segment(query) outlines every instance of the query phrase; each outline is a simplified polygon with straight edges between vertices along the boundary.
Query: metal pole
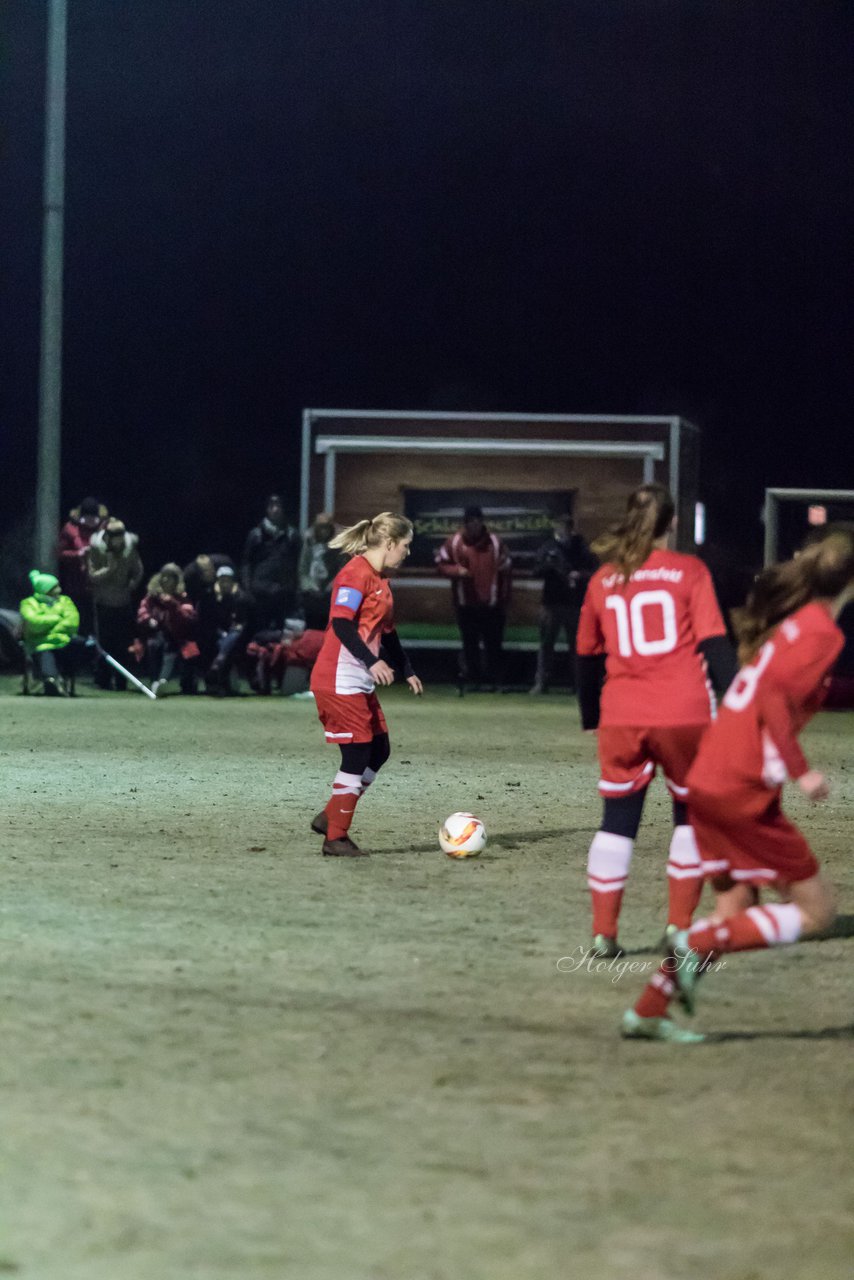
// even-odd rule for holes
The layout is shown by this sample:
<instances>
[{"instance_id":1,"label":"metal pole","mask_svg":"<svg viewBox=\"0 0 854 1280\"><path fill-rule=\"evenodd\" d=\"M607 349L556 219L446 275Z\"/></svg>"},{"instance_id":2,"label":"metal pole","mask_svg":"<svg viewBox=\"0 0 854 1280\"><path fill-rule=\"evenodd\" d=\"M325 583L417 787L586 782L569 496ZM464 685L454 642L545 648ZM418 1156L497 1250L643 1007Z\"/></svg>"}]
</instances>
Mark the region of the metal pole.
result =
<instances>
[{"instance_id":1,"label":"metal pole","mask_svg":"<svg viewBox=\"0 0 854 1280\"><path fill-rule=\"evenodd\" d=\"M766 490L765 499L764 522L765 526L764 543L764 568L773 564L777 557L778 523L778 506L777 497L770 490Z\"/></svg>"},{"instance_id":2,"label":"metal pole","mask_svg":"<svg viewBox=\"0 0 854 1280\"><path fill-rule=\"evenodd\" d=\"M60 515L61 396L62 386L62 312L66 58L67 40L67 0L49 0L48 6L43 197L43 234L39 404L38 465L35 563L42 570L53 568L56 561L56 544Z\"/></svg>"}]
</instances>

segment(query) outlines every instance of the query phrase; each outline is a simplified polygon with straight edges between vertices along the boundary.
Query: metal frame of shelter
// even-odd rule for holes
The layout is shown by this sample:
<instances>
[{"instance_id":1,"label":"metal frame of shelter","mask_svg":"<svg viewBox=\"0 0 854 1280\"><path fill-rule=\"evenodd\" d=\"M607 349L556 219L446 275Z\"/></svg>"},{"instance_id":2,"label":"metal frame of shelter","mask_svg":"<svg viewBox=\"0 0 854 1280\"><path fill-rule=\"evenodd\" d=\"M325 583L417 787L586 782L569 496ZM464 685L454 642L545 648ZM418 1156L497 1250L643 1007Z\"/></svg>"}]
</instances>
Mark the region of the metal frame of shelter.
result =
<instances>
[{"instance_id":1,"label":"metal frame of shelter","mask_svg":"<svg viewBox=\"0 0 854 1280\"><path fill-rule=\"evenodd\" d=\"M764 553L764 563L765 567L776 562L779 533L779 506L781 502L801 502L823 504L827 502L849 502L854 504L854 490L779 488L766 488L763 517L765 528Z\"/></svg>"},{"instance_id":2,"label":"metal frame of shelter","mask_svg":"<svg viewBox=\"0 0 854 1280\"><path fill-rule=\"evenodd\" d=\"M324 456L324 509L335 510L337 460L339 456L353 453L412 452L474 455L489 452L517 456L573 455L577 457L642 458L644 481L654 479L654 464L665 460L665 445L659 441L627 440L598 441L486 438L456 438L421 436L357 435L318 435L312 443L312 430L317 423L326 420L374 420L385 423L404 422L510 423L530 429L544 423L565 425L588 424L641 427L645 425L669 428L669 486L678 505L680 477L679 473L680 437L682 429L698 431L694 425L679 417L666 416L604 415L568 415L418 411L305 409L303 413L300 491L300 527L307 527L309 520L309 480L312 453Z\"/></svg>"}]
</instances>

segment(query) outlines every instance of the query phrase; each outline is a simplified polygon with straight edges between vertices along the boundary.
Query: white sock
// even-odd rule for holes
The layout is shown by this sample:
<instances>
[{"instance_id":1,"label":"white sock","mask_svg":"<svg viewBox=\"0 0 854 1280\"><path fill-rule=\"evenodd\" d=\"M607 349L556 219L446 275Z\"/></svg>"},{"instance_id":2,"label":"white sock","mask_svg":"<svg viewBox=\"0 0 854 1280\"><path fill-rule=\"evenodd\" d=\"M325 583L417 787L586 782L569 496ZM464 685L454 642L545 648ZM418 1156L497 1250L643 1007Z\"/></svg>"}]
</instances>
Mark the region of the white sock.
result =
<instances>
[{"instance_id":1,"label":"white sock","mask_svg":"<svg viewBox=\"0 0 854 1280\"><path fill-rule=\"evenodd\" d=\"M800 937L803 931L803 918L799 907L793 903L773 903L749 908L746 913L758 928L770 947L795 943Z\"/></svg>"},{"instance_id":2,"label":"white sock","mask_svg":"<svg viewBox=\"0 0 854 1280\"><path fill-rule=\"evenodd\" d=\"M588 859L588 885L592 890L602 892L611 892L624 888L627 878L633 851L634 840L608 832L598 831L594 837L589 850Z\"/></svg>"}]
</instances>

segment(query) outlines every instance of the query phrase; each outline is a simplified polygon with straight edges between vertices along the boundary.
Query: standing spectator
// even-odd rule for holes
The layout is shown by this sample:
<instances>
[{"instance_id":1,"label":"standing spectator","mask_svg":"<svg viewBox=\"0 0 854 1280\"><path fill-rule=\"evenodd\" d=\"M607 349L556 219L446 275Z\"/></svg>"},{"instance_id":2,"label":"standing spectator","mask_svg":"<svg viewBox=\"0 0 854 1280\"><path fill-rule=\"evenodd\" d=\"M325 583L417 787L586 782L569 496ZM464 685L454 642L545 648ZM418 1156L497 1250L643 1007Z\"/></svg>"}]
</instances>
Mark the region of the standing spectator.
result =
<instances>
[{"instance_id":1,"label":"standing spectator","mask_svg":"<svg viewBox=\"0 0 854 1280\"><path fill-rule=\"evenodd\" d=\"M149 581L147 593L140 604L137 614L137 622L152 683L152 692L157 693L178 671L182 692L195 692L194 670L192 665L198 657L199 651L193 636L195 612L185 593L183 579L179 565L169 562Z\"/></svg>"},{"instance_id":2,"label":"standing spectator","mask_svg":"<svg viewBox=\"0 0 854 1280\"><path fill-rule=\"evenodd\" d=\"M69 519L60 531L58 543L59 561L59 579L63 592L73 600L80 614L80 631L88 635L93 629L93 605L87 569L87 552L93 535L105 525L109 514L107 508L92 497L88 497L69 512Z\"/></svg>"},{"instance_id":3,"label":"standing spectator","mask_svg":"<svg viewBox=\"0 0 854 1280\"><path fill-rule=\"evenodd\" d=\"M331 582L344 563L339 553L329 545L336 532L332 515L324 512L317 515L311 527L304 535L299 563L299 585L303 612L307 628L324 630L327 623L331 599Z\"/></svg>"},{"instance_id":4,"label":"standing spectator","mask_svg":"<svg viewBox=\"0 0 854 1280\"><path fill-rule=\"evenodd\" d=\"M133 640L134 626L134 597L143 575L143 566L139 555L137 535L127 531L123 522L111 517L103 529L93 534L87 554L88 576L94 607L94 630L100 646L124 665ZM99 657L95 673L95 682L100 688L125 690L126 680L108 664L103 657Z\"/></svg>"},{"instance_id":5,"label":"standing spectator","mask_svg":"<svg viewBox=\"0 0 854 1280\"><path fill-rule=\"evenodd\" d=\"M540 623L540 644L536 677L531 694L548 693L554 670L555 645L562 630L567 638L570 668L570 692L575 692L575 648L579 617L588 582L599 563L581 535L574 532L574 522L571 514L557 516L553 523L553 536L539 548L535 561L535 573L543 577Z\"/></svg>"},{"instance_id":6,"label":"standing spectator","mask_svg":"<svg viewBox=\"0 0 854 1280\"><path fill-rule=\"evenodd\" d=\"M42 680L45 694L49 696L65 696L67 691L63 678L72 678L75 673L75 641L79 624L79 613L72 599L62 593L58 578L33 569L29 575L34 594L22 600L19 607L22 625L22 640L26 656L33 661L36 676Z\"/></svg>"},{"instance_id":7,"label":"standing spectator","mask_svg":"<svg viewBox=\"0 0 854 1280\"><path fill-rule=\"evenodd\" d=\"M234 567L223 564L217 571L214 593L213 613L214 629L214 655L212 661L205 664L205 650L201 651L207 691L222 694L231 694L230 676L233 665L245 648L248 639L249 599L237 583Z\"/></svg>"},{"instance_id":8,"label":"standing spectator","mask_svg":"<svg viewBox=\"0 0 854 1280\"><path fill-rule=\"evenodd\" d=\"M242 585L253 599L254 629L283 629L285 617L295 613L297 603L298 564L301 544L298 530L287 522L282 501L278 495L271 495L267 501L265 515L259 524L249 532L245 546L242 567Z\"/></svg>"},{"instance_id":9,"label":"standing spectator","mask_svg":"<svg viewBox=\"0 0 854 1280\"><path fill-rule=\"evenodd\" d=\"M462 529L447 539L435 557L439 573L451 579L454 607L462 639L460 687L467 678L477 689L482 688L481 642L485 652L485 682L488 691L495 691L502 677L504 629L512 582L512 563L505 546L485 525L480 506L468 506L464 512Z\"/></svg>"}]
</instances>

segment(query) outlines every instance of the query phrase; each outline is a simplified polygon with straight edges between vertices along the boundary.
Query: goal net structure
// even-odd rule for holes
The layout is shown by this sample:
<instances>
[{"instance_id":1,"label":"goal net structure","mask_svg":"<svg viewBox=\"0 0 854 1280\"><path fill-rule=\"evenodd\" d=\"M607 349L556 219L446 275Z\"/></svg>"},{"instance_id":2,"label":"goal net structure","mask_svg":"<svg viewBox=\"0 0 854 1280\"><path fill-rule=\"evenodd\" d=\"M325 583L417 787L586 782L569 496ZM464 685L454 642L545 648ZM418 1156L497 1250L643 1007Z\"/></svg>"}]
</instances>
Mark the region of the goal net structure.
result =
<instances>
[{"instance_id":1,"label":"goal net structure","mask_svg":"<svg viewBox=\"0 0 854 1280\"><path fill-rule=\"evenodd\" d=\"M765 490L764 517L765 532L764 559L765 566L790 557L803 542L810 529L838 521L854 523L854 490L830 489L769 488Z\"/></svg>"}]
</instances>

